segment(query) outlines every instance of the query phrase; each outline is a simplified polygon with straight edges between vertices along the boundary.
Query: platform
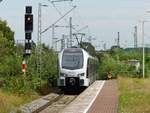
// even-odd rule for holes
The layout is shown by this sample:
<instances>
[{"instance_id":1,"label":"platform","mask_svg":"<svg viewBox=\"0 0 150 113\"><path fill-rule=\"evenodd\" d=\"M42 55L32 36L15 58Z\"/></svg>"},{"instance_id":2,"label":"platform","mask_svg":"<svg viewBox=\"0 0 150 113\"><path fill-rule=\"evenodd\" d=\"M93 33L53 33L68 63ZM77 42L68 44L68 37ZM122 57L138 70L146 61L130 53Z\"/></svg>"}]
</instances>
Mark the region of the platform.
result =
<instances>
[{"instance_id":1,"label":"platform","mask_svg":"<svg viewBox=\"0 0 150 113\"><path fill-rule=\"evenodd\" d=\"M85 113L87 112L89 108L92 104L97 96L100 92L103 87L103 86L105 83L105 81L97 81L95 82L88 88L82 93L72 102L60 113Z\"/></svg>"},{"instance_id":2,"label":"platform","mask_svg":"<svg viewBox=\"0 0 150 113\"><path fill-rule=\"evenodd\" d=\"M117 81L115 80L110 80L106 82L105 83L105 84L101 91L94 102L90 108L87 113L118 113L118 94Z\"/></svg>"},{"instance_id":3,"label":"platform","mask_svg":"<svg viewBox=\"0 0 150 113\"><path fill-rule=\"evenodd\" d=\"M59 113L117 113L118 105L117 87L117 83L116 80L111 80L109 81L97 81L95 82L88 88L82 93L72 102L65 108Z\"/></svg>"}]
</instances>

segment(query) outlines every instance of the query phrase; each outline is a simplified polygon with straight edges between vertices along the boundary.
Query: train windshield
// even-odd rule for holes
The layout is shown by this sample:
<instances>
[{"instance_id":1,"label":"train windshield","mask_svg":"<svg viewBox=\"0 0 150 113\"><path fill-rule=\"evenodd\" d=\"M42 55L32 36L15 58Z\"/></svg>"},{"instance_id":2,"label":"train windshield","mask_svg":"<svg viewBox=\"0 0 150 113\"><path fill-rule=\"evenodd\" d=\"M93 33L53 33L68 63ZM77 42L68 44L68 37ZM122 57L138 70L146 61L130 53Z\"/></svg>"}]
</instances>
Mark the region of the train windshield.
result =
<instances>
[{"instance_id":1,"label":"train windshield","mask_svg":"<svg viewBox=\"0 0 150 113\"><path fill-rule=\"evenodd\" d=\"M83 66L83 53L81 52L65 52L63 53L62 62L62 68L69 69L73 69L71 70L77 69L81 69Z\"/></svg>"}]
</instances>

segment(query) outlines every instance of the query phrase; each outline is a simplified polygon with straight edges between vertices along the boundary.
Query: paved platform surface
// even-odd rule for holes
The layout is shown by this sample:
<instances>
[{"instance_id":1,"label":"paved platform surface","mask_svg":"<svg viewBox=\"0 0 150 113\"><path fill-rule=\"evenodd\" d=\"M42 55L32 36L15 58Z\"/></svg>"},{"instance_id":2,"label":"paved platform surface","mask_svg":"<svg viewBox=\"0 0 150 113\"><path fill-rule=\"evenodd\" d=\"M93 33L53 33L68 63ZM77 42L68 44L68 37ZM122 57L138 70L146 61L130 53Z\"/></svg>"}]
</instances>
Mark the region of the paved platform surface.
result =
<instances>
[{"instance_id":1,"label":"paved platform surface","mask_svg":"<svg viewBox=\"0 0 150 113\"><path fill-rule=\"evenodd\" d=\"M117 113L118 109L118 102L117 81L115 80L111 80L107 81L97 81L94 83L81 94L72 102L62 111L59 113Z\"/></svg>"},{"instance_id":2,"label":"paved platform surface","mask_svg":"<svg viewBox=\"0 0 150 113\"><path fill-rule=\"evenodd\" d=\"M107 81L99 94L94 102L90 108L87 113L117 113L118 111L118 96L117 81L115 80L110 80L108 81Z\"/></svg>"},{"instance_id":3,"label":"paved platform surface","mask_svg":"<svg viewBox=\"0 0 150 113\"><path fill-rule=\"evenodd\" d=\"M82 93L72 102L63 110L59 113L86 113L92 104L95 100L98 94L99 94L105 83L105 81L97 81L95 82Z\"/></svg>"}]
</instances>

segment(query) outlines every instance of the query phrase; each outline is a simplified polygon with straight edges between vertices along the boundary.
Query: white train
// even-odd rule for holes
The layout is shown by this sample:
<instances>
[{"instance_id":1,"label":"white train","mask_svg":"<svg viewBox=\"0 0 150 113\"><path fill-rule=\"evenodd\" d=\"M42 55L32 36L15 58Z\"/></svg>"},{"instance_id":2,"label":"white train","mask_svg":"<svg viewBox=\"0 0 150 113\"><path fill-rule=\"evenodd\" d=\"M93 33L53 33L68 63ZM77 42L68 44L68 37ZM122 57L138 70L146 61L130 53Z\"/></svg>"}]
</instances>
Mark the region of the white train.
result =
<instances>
[{"instance_id":1,"label":"white train","mask_svg":"<svg viewBox=\"0 0 150 113\"><path fill-rule=\"evenodd\" d=\"M61 89L65 90L66 89L73 89L77 90L81 88L82 87L87 87L95 81L97 77L97 73L98 61L97 59L89 55L84 49L78 48L66 48L68 49L64 49L59 55L59 70L58 85Z\"/></svg>"}]
</instances>

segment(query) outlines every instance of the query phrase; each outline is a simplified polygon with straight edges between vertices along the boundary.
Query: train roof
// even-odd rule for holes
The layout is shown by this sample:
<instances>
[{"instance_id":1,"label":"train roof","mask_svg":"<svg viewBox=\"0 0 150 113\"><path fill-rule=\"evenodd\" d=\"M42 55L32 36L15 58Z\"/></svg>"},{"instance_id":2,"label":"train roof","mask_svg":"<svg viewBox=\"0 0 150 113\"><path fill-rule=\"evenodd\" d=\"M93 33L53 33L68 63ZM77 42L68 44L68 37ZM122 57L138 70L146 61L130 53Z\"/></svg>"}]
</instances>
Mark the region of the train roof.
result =
<instances>
[{"instance_id":1,"label":"train roof","mask_svg":"<svg viewBox=\"0 0 150 113\"><path fill-rule=\"evenodd\" d=\"M66 48L61 52L83 52L83 55L84 53L87 57L98 60L97 58L92 56L85 50L81 48Z\"/></svg>"},{"instance_id":2,"label":"train roof","mask_svg":"<svg viewBox=\"0 0 150 113\"><path fill-rule=\"evenodd\" d=\"M66 48L66 50L65 48L63 52L82 52L83 49L81 48Z\"/></svg>"}]
</instances>

